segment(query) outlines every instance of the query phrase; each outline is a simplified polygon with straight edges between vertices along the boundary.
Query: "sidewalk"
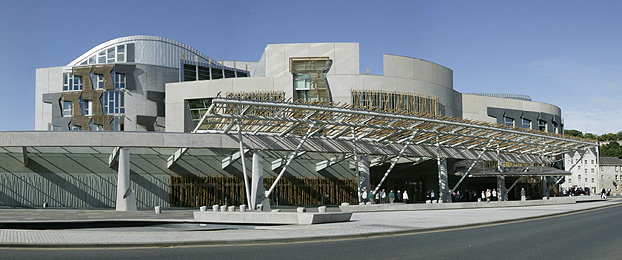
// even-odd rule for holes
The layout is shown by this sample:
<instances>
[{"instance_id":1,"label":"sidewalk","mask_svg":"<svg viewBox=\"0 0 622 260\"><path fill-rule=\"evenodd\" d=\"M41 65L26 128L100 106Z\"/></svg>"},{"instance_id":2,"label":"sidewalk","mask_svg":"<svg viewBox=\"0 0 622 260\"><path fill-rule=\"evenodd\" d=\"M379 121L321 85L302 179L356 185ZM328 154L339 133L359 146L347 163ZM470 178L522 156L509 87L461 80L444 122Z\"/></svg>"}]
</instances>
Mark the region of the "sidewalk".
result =
<instances>
[{"instance_id":1,"label":"sidewalk","mask_svg":"<svg viewBox=\"0 0 622 260\"><path fill-rule=\"evenodd\" d=\"M538 206L435 210L413 211L399 211L354 213L350 222L310 225L245 226L235 230L228 226L200 231L196 228L171 230L161 227L129 228L104 228L37 230L15 229L0 229L0 247L121 247L234 244L271 242L288 242L323 239L360 238L377 235L395 234L502 222L560 214L613 205L622 204L622 199L617 198L604 201L598 201L569 204ZM193 210L163 210L162 214L156 214L152 211L124 212L117 212L113 210L72 210L38 209L5 209L0 209L0 223L36 221L41 222L94 221L108 220L113 221L151 221L174 222L194 221L192 214Z\"/></svg>"}]
</instances>

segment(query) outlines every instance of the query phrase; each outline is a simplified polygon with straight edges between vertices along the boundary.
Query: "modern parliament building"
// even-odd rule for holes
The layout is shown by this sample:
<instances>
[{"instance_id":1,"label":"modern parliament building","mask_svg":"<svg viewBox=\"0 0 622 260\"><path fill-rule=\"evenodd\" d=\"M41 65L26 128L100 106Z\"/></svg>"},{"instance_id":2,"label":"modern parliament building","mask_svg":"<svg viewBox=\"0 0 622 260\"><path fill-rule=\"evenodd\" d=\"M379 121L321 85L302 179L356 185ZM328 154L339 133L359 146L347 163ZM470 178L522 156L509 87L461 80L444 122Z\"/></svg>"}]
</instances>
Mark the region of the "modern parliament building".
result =
<instances>
[{"instance_id":1,"label":"modern parliament building","mask_svg":"<svg viewBox=\"0 0 622 260\"><path fill-rule=\"evenodd\" d=\"M24 143L3 143L0 192L4 198L0 205L39 205L45 202L57 207L114 207L119 200L120 147L129 147L131 154L126 196L132 192L138 207L228 204L239 205L261 196L250 192L247 178L253 177L253 192L265 193L272 205L306 205L358 203L358 190L407 190L416 203L430 200L429 191L434 190L443 201L457 200L454 194L491 189L507 191L508 198L513 200L523 187L534 198L546 196L566 173L560 170L560 156L568 149L594 149L594 144L561 136L563 129L561 109L555 105L532 101L529 96L507 94L463 93L454 90L453 71L445 66L416 58L384 54L382 75L360 73L359 43L304 43L267 45L257 61L227 61L213 53L209 56L181 42L157 36L129 36L111 40L96 46L64 66L36 69L35 132L23 134ZM511 175L512 172L528 172L519 167L542 168L531 175ZM545 146L532 140L541 138Z\"/></svg>"}]
</instances>

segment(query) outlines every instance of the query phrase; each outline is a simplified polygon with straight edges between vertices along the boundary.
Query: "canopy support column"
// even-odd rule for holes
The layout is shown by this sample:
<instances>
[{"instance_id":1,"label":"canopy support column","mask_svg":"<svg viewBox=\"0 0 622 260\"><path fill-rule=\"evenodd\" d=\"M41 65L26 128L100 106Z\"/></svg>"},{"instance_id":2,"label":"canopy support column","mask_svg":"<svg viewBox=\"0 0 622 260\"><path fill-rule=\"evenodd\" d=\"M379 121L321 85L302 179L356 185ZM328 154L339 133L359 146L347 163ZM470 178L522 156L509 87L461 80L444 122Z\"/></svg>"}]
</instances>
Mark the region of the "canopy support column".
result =
<instances>
[{"instance_id":1,"label":"canopy support column","mask_svg":"<svg viewBox=\"0 0 622 260\"><path fill-rule=\"evenodd\" d=\"M351 127L351 130L353 138L352 143L353 141L353 154L355 161L355 172L357 187L357 196L359 205L363 201L361 197L362 192L360 183L360 179L359 166L358 168L359 163L359 159L357 154L356 143L356 133L354 127Z\"/></svg>"},{"instance_id":2,"label":"canopy support column","mask_svg":"<svg viewBox=\"0 0 622 260\"><path fill-rule=\"evenodd\" d=\"M116 211L137 211L136 200L136 195L132 190L130 186L130 150L127 148L120 148L118 158L118 167L117 190L116 207Z\"/></svg>"},{"instance_id":3,"label":"canopy support column","mask_svg":"<svg viewBox=\"0 0 622 260\"><path fill-rule=\"evenodd\" d=\"M441 158L441 151L438 134L436 138L437 148L437 159L438 171L439 193L439 202L447 203L451 203L451 197L449 192L448 183L448 174L447 163L446 158Z\"/></svg>"},{"instance_id":4,"label":"canopy support column","mask_svg":"<svg viewBox=\"0 0 622 260\"><path fill-rule=\"evenodd\" d=\"M270 204L269 200L264 196L265 192L265 188L263 182L263 178L264 174L263 169L263 154L259 151L253 151L252 170L252 177L251 181L252 183L251 198L249 206L251 210L256 209L258 204L262 204L264 210L270 210Z\"/></svg>"},{"instance_id":5,"label":"canopy support column","mask_svg":"<svg viewBox=\"0 0 622 260\"><path fill-rule=\"evenodd\" d=\"M497 187L498 193L500 196L499 200L502 201L507 201L508 199L507 191L506 187L505 176L497 176Z\"/></svg>"}]
</instances>

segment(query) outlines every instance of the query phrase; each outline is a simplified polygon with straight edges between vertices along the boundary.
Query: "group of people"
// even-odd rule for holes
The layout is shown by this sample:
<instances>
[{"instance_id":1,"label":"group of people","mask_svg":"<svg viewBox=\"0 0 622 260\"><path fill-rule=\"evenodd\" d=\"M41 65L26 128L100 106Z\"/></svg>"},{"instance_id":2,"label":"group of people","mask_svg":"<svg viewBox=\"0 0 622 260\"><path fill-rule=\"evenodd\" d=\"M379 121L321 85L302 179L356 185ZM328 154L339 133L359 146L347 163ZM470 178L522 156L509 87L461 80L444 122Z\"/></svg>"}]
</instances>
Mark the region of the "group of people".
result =
<instances>
[{"instance_id":1,"label":"group of people","mask_svg":"<svg viewBox=\"0 0 622 260\"><path fill-rule=\"evenodd\" d=\"M475 190L464 190L460 191L456 191L452 193L452 201L455 202L474 202L478 201L479 195L477 191Z\"/></svg>"},{"instance_id":2,"label":"group of people","mask_svg":"<svg viewBox=\"0 0 622 260\"><path fill-rule=\"evenodd\" d=\"M562 194L564 196L575 196L586 195L590 195L590 189L587 187L584 189L580 187L571 187L567 189L563 189Z\"/></svg>"},{"instance_id":3,"label":"group of people","mask_svg":"<svg viewBox=\"0 0 622 260\"><path fill-rule=\"evenodd\" d=\"M497 189L487 189L486 191L482 190L481 195L481 201L487 201L485 202L495 201L499 201L500 199L500 195L502 195L495 190Z\"/></svg>"},{"instance_id":4,"label":"group of people","mask_svg":"<svg viewBox=\"0 0 622 260\"><path fill-rule=\"evenodd\" d=\"M411 200L406 190L402 192L398 189L395 193L392 189L388 194L384 189L381 191L374 194L372 191L368 191L365 187L361 195L362 200L364 203L371 202L372 204L379 203L407 203Z\"/></svg>"}]
</instances>

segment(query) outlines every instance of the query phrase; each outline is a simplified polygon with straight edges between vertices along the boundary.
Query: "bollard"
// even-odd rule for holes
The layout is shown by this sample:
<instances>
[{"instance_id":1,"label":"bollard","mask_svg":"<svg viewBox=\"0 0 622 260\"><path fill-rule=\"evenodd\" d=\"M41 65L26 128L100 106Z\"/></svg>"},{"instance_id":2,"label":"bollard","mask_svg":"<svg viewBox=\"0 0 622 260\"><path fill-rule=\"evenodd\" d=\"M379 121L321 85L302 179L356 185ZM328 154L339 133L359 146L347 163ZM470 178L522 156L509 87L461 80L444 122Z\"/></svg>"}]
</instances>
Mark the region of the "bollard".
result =
<instances>
[{"instance_id":1,"label":"bollard","mask_svg":"<svg viewBox=\"0 0 622 260\"><path fill-rule=\"evenodd\" d=\"M340 204L342 205L340 206L349 206L350 204L346 202L344 202Z\"/></svg>"},{"instance_id":2,"label":"bollard","mask_svg":"<svg viewBox=\"0 0 622 260\"><path fill-rule=\"evenodd\" d=\"M426 200L426 204L430 204L433 202L430 200Z\"/></svg>"},{"instance_id":3,"label":"bollard","mask_svg":"<svg viewBox=\"0 0 622 260\"><path fill-rule=\"evenodd\" d=\"M298 213L306 212L306 208L304 207L298 207L297 210Z\"/></svg>"},{"instance_id":4,"label":"bollard","mask_svg":"<svg viewBox=\"0 0 622 260\"><path fill-rule=\"evenodd\" d=\"M44 209L48 207L48 203L46 201L45 203L44 201L43 206Z\"/></svg>"},{"instance_id":5,"label":"bollard","mask_svg":"<svg viewBox=\"0 0 622 260\"><path fill-rule=\"evenodd\" d=\"M226 212L227 210L227 206L221 206L220 209L221 212Z\"/></svg>"},{"instance_id":6,"label":"bollard","mask_svg":"<svg viewBox=\"0 0 622 260\"><path fill-rule=\"evenodd\" d=\"M263 204L257 204L256 207L257 210L259 211L263 211Z\"/></svg>"},{"instance_id":7,"label":"bollard","mask_svg":"<svg viewBox=\"0 0 622 260\"><path fill-rule=\"evenodd\" d=\"M156 214L160 214L161 212L161 207L159 206L155 206L155 212Z\"/></svg>"},{"instance_id":8,"label":"bollard","mask_svg":"<svg viewBox=\"0 0 622 260\"><path fill-rule=\"evenodd\" d=\"M229 210L227 211L231 212L234 212L235 210L235 206L229 206Z\"/></svg>"},{"instance_id":9,"label":"bollard","mask_svg":"<svg viewBox=\"0 0 622 260\"><path fill-rule=\"evenodd\" d=\"M365 206L366 205L372 205L374 203L370 202L366 202Z\"/></svg>"},{"instance_id":10,"label":"bollard","mask_svg":"<svg viewBox=\"0 0 622 260\"><path fill-rule=\"evenodd\" d=\"M318 208L318 212L323 213L327 212L326 211L326 206L321 206L319 207Z\"/></svg>"},{"instance_id":11,"label":"bollard","mask_svg":"<svg viewBox=\"0 0 622 260\"><path fill-rule=\"evenodd\" d=\"M220 205L213 205L212 208L213 208L213 212L218 212L219 206Z\"/></svg>"},{"instance_id":12,"label":"bollard","mask_svg":"<svg viewBox=\"0 0 622 260\"><path fill-rule=\"evenodd\" d=\"M246 205L241 205L239 206L240 212L246 212L246 207L247 209Z\"/></svg>"},{"instance_id":13,"label":"bollard","mask_svg":"<svg viewBox=\"0 0 622 260\"><path fill-rule=\"evenodd\" d=\"M200 212L205 212L206 210L206 206L201 206L200 208Z\"/></svg>"}]
</instances>

